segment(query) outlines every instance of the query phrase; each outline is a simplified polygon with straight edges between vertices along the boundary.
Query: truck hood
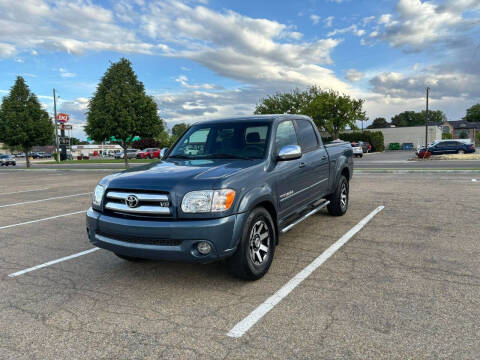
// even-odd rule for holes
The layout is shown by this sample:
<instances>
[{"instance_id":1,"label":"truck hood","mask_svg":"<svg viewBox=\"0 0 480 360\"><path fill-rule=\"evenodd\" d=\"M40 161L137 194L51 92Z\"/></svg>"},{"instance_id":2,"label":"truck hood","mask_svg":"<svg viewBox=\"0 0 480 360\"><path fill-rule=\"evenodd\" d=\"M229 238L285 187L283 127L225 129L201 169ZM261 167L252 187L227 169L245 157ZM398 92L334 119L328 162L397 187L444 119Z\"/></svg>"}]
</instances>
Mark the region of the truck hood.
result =
<instances>
[{"instance_id":1,"label":"truck hood","mask_svg":"<svg viewBox=\"0 0 480 360\"><path fill-rule=\"evenodd\" d=\"M229 177L244 169L253 166L262 162L262 160L230 160L216 159L212 160L207 159L199 160L162 161L138 167L119 173L107 177L109 188L165 191L170 191L180 190L177 188L204 189L210 189L214 188L218 181Z\"/></svg>"}]
</instances>

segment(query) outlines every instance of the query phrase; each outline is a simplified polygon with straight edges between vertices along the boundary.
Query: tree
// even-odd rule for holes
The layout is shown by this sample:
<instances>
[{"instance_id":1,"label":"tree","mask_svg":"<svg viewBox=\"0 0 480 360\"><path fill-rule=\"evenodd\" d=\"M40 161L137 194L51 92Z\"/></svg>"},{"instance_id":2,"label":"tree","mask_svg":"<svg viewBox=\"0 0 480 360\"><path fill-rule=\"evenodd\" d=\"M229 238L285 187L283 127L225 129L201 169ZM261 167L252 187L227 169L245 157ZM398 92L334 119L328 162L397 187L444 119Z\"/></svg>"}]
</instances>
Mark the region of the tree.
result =
<instances>
[{"instance_id":1,"label":"tree","mask_svg":"<svg viewBox=\"0 0 480 360\"><path fill-rule=\"evenodd\" d=\"M135 149L139 149L142 150L148 148L154 148L159 147L159 145L157 141L155 139L151 138L142 138L142 139L132 142L131 147Z\"/></svg>"},{"instance_id":2,"label":"tree","mask_svg":"<svg viewBox=\"0 0 480 360\"><path fill-rule=\"evenodd\" d=\"M344 130L348 126L352 129L357 129L356 121L360 120L362 121L366 119L366 114L363 110L364 99L352 99L349 95L343 94L330 90L321 93L308 103L303 110L303 113L309 115L315 122L318 127L326 129L335 139L338 139L340 131Z\"/></svg>"},{"instance_id":3,"label":"tree","mask_svg":"<svg viewBox=\"0 0 480 360\"><path fill-rule=\"evenodd\" d=\"M474 105L468 109L467 109L465 117L462 119L471 122L480 122L480 104L475 104L477 105Z\"/></svg>"},{"instance_id":4,"label":"tree","mask_svg":"<svg viewBox=\"0 0 480 360\"><path fill-rule=\"evenodd\" d=\"M261 99L261 103L256 105L255 114L301 114L303 109L317 96L321 93L320 88L313 86L305 91L301 92L297 89L295 89L288 93L282 93L278 92L275 94Z\"/></svg>"},{"instance_id":5,"label":"tree","mask_svg":"<svg viewBox=\"0 0 480 360\"><path fill-rule=\"evenodd\" d=\"M372 124L367 127L368 129L372 129L385 128L390 127L390 123L388 123L386 119L382 117L377 117L379 118L374 119Z\"/></svg>"},{"instance_id":6,"label":"tree","mask_svg":"<svg viewBox=\"0 0 480 360\"><path fill-rule=\"evenodd\" d=\"M448 139L452 139L453 138L452 134L444 132L442 134L442 139L444 140Z\"/></svg>"},{"instance_id":7,"label":"tree","mask_svg":"<svg viewBox=\"0 0 480 360\"><path fill-rule=\"evenodd\" d=\"M172 135L170 139L170 143L173 144L189 127L189 125L185 123L181 123L174 125L172 128Z\"/></svg>"},{"instance_id":8,"label":"tree","mask_svg":"<svg viewBox=\"0 0 480 360\"><path fill-rule=\"evenodd\" d=\"M0 108L0 140L5 143L8 147L15 148L21 147L26 155L26 167L30 168L30 162L28 154L33 146L40 145L38 146L46 145L51 142L54 127L47 112L43 110L36 96L30 90L22 77L18 76L8 96L5 97Z\"/></svg>"},{"instance_id":9,"label":"tree","mask_svg":"<svg viewBox=\"0 0 480 360\"><path fill-rule=\"evenodd\" d=\"M255 114L302 114L310 116L320 130L327 130L338 137L338 132L345 129L346 125L354 129L356 128L355 120L362 121L366 119L365 113L362 109L363 105L363 100L352 99L347 95L341 95L334 91L321 91L317 86L313 86L303 92L296 89L288 93L279 93L263 98L260 104L256 105Z\"/></svg>"},{"instance_id":10,"label":"tree","mask_svg":"<svg viewBox=\"0 0 480 360\"><path fill-rule=\"evenodd\" d=\"M93 97L90 99L85 130L91 139L98 142L106 140L113 136L117 139L125 152L132 142L135 136L146 137L154 137L163 130L163 123L158 114L157 106L152 97L146 95L143 83L139 81L128 60L123 57L118 63L112 63L102 78ZM125 166L129 168L128 159L125 155Z\"/></svg>"},{"instance_id":11,"label":"tree","mask_svg":"<svg viewBox=\"0 0 480 360\"><path fill-rule=\"evenodd\" d=\"M73 137L71 137L70 140L71 145L88 145L89 143L87 141L83 141L77 138Z\"/></svg>"},{"instance_id":12,"label":"tree","mask_svg":"<svg viewBox=\"0 0 480 360\"><path fill-rule=\"evenodd\" d=\"M480 145L480 131L477 131L476 134L476 140L477 146Z\"/></svg>"},{"instance_id":13,"label":"tree","mask_svg":"<svg viewBox=\"0 0 480 360\"><path fill-rule=\"evenodd\" d=\"M460 139L467 139L469 138L468 133L464 130L462 130L459 136Z\"/></svg>"},{"instance_id":14,"label":"tree","mask_svg":"<svg viewBox=\"0 0 480 360\"><path fill-rule=\"evenodd\" d=\"M422 110L421 112L409 111L405 111L396 115L391 118L391 123L397 127L418 126L425 125L426 117L426 111ZM447 121L446 115L440 110L430 110L428 113L428 123L439 123Z\"/></svg>"}]
</instances>

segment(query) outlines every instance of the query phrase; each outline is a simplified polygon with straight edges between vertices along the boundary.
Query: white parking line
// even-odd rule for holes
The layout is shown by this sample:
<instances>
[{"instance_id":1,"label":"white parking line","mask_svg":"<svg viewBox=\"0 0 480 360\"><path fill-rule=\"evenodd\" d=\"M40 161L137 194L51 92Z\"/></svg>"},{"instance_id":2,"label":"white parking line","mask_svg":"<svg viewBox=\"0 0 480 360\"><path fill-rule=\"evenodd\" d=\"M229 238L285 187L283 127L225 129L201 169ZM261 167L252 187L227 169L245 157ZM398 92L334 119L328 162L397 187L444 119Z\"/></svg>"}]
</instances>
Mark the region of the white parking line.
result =
<instances>
[{"instance_id":1,"label":"white parking line","mask_svg":"<svg viewBox=\"0 0 480 360\"><path fill-rule=\"evenodd\" d=\"M301 283L347 242L358 232L377 214L384 209L384 205L377 208L364 218L356 225L333 244L311 263L301 271L287 283L275 293L261 304L246 317L234 326L227 334L227 336L237 338L242 336L276 305Z\"/></svg>"},{"instance_id":2,"label":"white parking line","mask_svg":"<svg viewBox=\"0 0 480 360\"><path fill-rule=\"evenodd\" d=\"M94 248L84 251L65 257L54 260L23 270L7 275L10 277L14 277L33 271L52 265L61 262L75 258L81 256L91 253L100 249L101 248L94 247Z\"/></svg>"},{"instance_id":3,"label":"white parking line","mask_svg":"<svg viewBox=\"0 0 480 360\"><path fill-rule=\"evenodd\" d=\"M80 211L64 214L59 215L45 218L29 221L20 223L3 226L0 226L0 230L1 230L13 227L25 225L35 223L49 220L67 216L84 213L88 212L86 211L88 210L84 210Z\"/></svg>"},{"instance_id":4,"label":"white parking line","mask_svg":"<svg viewBox=\"0 0 480 360\"><path fill-rule=\"evenodd\" d=\"M50 189L48 188L39 188L37 189L27 190L11 192L9 193L2 193L2 195L8 195L22 193L38 191L42 191Z\"/></svg>"},{"instance_id":5,"label":"white parking line","mask_svg":"<svg viewBox=\"0 0 480 360\"><path fill-rule=\"evenodd\" d=\"M80 196L89 195L93 193L91 192L87 192L89 193L82 193L69 195L57 197L53 197L44 199L28 201L16 203L8 204L4 205L0 205L0 208L15 206L17 206L27 204L36 203L53 200Z\"/></svg>"}]
</instances>

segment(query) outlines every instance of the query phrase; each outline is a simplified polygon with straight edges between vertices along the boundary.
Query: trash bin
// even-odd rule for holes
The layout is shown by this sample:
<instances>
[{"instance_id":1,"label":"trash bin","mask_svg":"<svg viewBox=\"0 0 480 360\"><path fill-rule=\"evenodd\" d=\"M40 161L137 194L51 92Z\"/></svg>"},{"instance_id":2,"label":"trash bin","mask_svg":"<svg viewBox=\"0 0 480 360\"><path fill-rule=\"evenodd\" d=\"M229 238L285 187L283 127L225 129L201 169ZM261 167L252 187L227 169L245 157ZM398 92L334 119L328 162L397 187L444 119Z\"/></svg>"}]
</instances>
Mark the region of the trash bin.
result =
<instances>
[{"instance_id":1,"label":"trash bin","mask_svg":"<svg viewBox=\"0 0 480 360\"><path fill-rule=\"evenodd\" d=\"M398 143L390 143L389 146L389 150L400 150L400 144Z\"/></svg>"},{"instance_id":2,"label":"trash bin","mask_svg":"<svg viewBox=\"0 0 480 360\"><path fill-rule=\"evenodd\" d=\"M402 146L402 150L405 151L413 151L414 147L413 143L403 143Z\"/></svg>"}]
</instances>

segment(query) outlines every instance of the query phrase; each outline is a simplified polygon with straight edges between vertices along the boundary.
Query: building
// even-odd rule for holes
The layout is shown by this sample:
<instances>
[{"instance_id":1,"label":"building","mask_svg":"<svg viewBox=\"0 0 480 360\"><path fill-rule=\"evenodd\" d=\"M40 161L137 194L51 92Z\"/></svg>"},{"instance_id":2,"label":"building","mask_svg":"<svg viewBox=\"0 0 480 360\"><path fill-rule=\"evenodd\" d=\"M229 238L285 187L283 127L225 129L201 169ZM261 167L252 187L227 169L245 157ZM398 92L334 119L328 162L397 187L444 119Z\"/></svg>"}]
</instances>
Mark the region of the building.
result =
<instances>
[{"instance_id":1,"label":"building","mask_svg":"<svg viewBox=\"0 0 480 360\"><path fill-rule=\"evenodd\" d=\"M119 145L115 145L99 144L97 145L71 145L71 151L72 155L75 159L78 156L99 156L103 153L105 155L113 155L118 152L122 151L122 147Z\"/></svg>"},{"instance_id":2,"label":"building","mask_svg":"<svg viewBox=\"0 0 480 360\"><path fill-rule=\"evenodd\" d=\"M371 129L364 129L364 131L379 131L383 133L384 139L384 145L387 150L389 147L390 143L399 143L401 147L402 143L412 143L417 148L425 144L425 126L415 126L411 127L395 127ZM440 140L442 137L442 127L437 125L430 125L428 128L428 143L431 143L436 140ZM352 132L352 130L347 130L344 132Z\"/></svg>"},{"instance_id":3,"label":"building","mask_svg":"<svg viewBox=\"0 0 480 360\"><path fill-rule=\"evenodd\" d=\"M480 131L480 122L470 122L463 120L456 121L447 121L441 124L442 128L442 132L447 134L451 134L453 139L470 139L471 142L475 144L477 135Z\"/></svg>"}]
</instances>

